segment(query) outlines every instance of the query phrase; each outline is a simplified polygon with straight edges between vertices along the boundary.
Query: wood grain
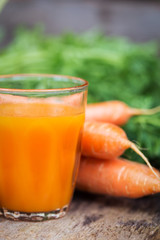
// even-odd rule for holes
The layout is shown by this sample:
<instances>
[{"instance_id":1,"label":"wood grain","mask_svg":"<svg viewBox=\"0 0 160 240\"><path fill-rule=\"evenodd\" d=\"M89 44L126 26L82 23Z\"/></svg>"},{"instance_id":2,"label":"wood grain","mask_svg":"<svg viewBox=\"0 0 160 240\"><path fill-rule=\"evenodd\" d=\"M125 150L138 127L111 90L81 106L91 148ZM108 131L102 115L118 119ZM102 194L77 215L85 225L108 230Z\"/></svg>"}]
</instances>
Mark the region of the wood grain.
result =
<instances>
[{"instance_id":1,"label":"wood grain","mask_svg":"<svg viewBox=\"0 0 160 240\"><path fill-rule=\"evenodd\" d=\"M0 240L30 240L34 239L39 240L92 240L96 239L101 240L160 240L160 195L157 195L134 200L121 198L115 198L107 196L94 195L83 193L76 191L69 211L65 217L58 220L52 220L40 223L20 222L14 222L0 218Z\"/></svg>"}]
</instances>

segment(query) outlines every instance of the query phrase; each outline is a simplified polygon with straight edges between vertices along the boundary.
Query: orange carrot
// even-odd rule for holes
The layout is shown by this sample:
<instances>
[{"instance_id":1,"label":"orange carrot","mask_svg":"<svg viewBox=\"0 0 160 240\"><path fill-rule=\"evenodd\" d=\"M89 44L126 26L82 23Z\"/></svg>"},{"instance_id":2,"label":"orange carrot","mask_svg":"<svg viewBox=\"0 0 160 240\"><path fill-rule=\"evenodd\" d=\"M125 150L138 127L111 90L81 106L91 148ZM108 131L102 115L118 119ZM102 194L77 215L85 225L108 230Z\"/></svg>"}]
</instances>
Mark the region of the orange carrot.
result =
<instances>
[{"instance_id":1,"label":"orange carrot","mask_svg":"<svg viewBox=\"0 0 160 240\"><path fill-rule=\"evenodd\" d=\"M157 175L156 174L148 160L144 155L133 142L129 141L124 131L119 127L110 123L106 123L92 122L86 121L84 125L83 135L82 140L82 155L92 157L106 159L110 159L118 157L124 153L124 151L130 148L138 154L146 163L155 175Z\"/></svg>"},{"instance_id":2,"label":"orange carrot","mask_svg":"<svg viewBox=\"0 0 160 240\"><path fill-rule=\"evenodd\" d=\"M77 188L84 191L101 194L106 194L114 196L120 196L132 198L137 198L156 193L160 192L160 181L152 174L150 170L146 165L135 162L129 161L125 159L118 159L118 158L106 160L102 159L86 158L82 157L81 159L79 171L77 181ZM158 176L160 176L160 173L155 169Z\"/></svg>"},{"instance_id":3,"label":"orange carrot","mask_svg":"<svg viewBox=\"0 0 160 240\"><path fill-rule=\"evenodd\" d=\"M118 125L122 125L126 123L132 116L139 115L150 115L160 112L160 106L152 109L141 109L131 108L124 103L120 101L107 101L109 102L105 102L90 104L88 104L86 110L86 120L93 121L103 122L107 122L112 123Z\"/></svg>"}]
</instances>

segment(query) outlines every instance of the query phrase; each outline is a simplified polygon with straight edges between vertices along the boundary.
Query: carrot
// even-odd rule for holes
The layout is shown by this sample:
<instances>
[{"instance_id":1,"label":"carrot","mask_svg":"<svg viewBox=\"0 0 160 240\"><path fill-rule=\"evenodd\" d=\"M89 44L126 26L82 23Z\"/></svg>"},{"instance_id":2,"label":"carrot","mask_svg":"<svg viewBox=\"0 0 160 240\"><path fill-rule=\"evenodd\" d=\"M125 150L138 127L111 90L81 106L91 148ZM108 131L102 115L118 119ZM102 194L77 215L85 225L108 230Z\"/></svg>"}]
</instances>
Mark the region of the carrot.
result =
<instances>
[{"instance_id":1,"label":"carrot","mask_svg":"<svg viewBox=\"0 0 160 240\"><path fill-rule=\"evenodd\" d=\"M106 159L110 159L118 157L124 153L124 151L130 148L138 154L146 163L154 174L159 178L153 169L147 158L144 155L133 142L129 141L126 134L125 133L121 128L115 125L110 123L106 123L92 122L86 121L84 125L83 135L82 140L82 155L92 157Z\"/></svg>"},{"instance_id":2,"label":"carrot","mask_svg":"<svg viewBox=\"0 0 160 240\"><path fill-rule=\"evenodd\" d=\"M131 108L124 103L120 101L107 101L109 102L105 102L90 104L88 104L86 110L86 120L93 121L103 122L107 122L112 123L118 125L122 125L126 123L132 116L139 115L150 115L160 112L160 106L152 109L141 109Z\"/></svg>"},{"instance_id":3,"label":"carrot","mask_svg":"<svg viewBox=\"0 0 160 240\"><path fill-rule=\"evenodd\" d=\"M135 162L129 161L125 159L116 158L107 160L101 159L88 158L82 157L81 159L79 171L77 181L76 187L81 190L93 193L102 194L106 194L114 196L133 198L137 198L156 193L160 192L160 181L152 174L150 170L146 165ZM160 173L155 169L158 176L160 176Z\"/></svg>"}]
</instances>

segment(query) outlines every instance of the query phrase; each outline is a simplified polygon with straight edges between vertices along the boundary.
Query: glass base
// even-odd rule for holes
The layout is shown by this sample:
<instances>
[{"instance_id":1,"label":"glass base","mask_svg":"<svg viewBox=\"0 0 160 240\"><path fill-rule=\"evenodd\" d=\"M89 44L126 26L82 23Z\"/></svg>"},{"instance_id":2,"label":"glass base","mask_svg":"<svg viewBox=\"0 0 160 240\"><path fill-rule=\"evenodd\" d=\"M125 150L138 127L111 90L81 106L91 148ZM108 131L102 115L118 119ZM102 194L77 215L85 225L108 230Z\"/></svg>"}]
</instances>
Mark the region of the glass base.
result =
<instances>
[{"instance_id":1,"label":"glass base","mask_svg":"<svg viewBox=\"0 0 160 240\"><path fill-rule=\"evenodd\" d=\"M2 214L5 218L16 221L20 220L23 221L29 221L38 222L48 220L61 218L61 217L65 216L66 213L68 209L68 205L65 205L62 209L59 208L53 211L47 212L37 212L29 213L25 212L11 211L4 208L3 209L3 214Z\"/></svg>"}]
</instances>

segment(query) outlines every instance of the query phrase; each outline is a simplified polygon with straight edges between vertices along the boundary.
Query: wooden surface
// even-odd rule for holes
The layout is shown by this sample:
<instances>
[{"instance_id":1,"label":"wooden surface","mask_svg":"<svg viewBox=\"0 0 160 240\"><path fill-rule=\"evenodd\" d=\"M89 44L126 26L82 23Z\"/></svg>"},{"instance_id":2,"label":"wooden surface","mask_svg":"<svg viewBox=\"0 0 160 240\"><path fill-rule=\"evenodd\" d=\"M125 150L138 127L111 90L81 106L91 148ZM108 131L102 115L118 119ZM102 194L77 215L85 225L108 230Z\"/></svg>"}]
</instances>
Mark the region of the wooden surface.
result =
<instances>
[{"instance_id":1,"label":"wooden surface","mask_svg":"<svg viewBox=\"0 0 160 240\"><path fill-rule=\"evenodd\" d=\"M109 0L40 0L13 0L8 2L8 3L0 15L0 25L4 30L6 36L2 45L7 44L12 39L13 33L18 26L23 25L31 28L38 24L42 24L45 29L45 33L57 34L69 31L78 32L82 32L94 29L101 29L107 34L112 35L125 36L135 41L160 40L160 1L156 0L152 1L118 0L109 1Z\"/></svg>"},{"instance_id":2,"label":"wooden surface","mask_svg":"<svg viewBox=\"0 0 160 240\"><path fill-rule=\"evenodd\" d=\"M134 200L119 198L114 198L106 196L102 196L76 192L69 211L65 217L58 220L52 220L38 223L22 222L14 222L0 218L0 240L73 240L95 240L93 239L104 240L160 240L160 195L151 196L140 199Z\"/></svg>"}]
</instances>

